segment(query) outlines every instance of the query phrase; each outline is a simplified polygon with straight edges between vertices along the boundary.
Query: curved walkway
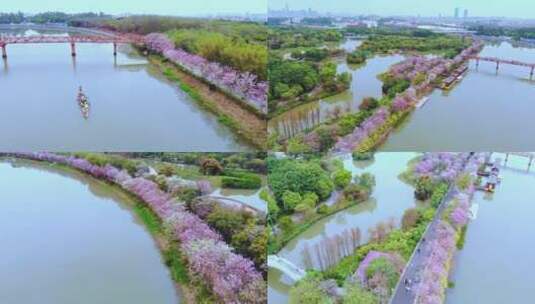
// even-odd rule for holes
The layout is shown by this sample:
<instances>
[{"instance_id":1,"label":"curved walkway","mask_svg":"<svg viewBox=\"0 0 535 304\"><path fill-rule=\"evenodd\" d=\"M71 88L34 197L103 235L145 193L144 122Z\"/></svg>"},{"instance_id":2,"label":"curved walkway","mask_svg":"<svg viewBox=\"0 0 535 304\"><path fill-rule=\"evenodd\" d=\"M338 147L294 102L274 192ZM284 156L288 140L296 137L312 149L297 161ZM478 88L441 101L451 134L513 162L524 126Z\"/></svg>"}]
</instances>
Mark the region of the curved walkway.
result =
<instances>
[{"instance_id":1,"label":"curved walkway","mask_svg":"<svg viewBox=\"0 0 535 304\"><path fill-rule=\"evenodd\" d=\"M265 212L264 211L252 206L251 205L236 199L222 196L204 195L196 198L200 200L205 199L212 199L220 201L224 204L226 200L232 204L238 204L243 207L243 208L251 211L257 214L265 214Z\"/></svg>"}]
</instances>

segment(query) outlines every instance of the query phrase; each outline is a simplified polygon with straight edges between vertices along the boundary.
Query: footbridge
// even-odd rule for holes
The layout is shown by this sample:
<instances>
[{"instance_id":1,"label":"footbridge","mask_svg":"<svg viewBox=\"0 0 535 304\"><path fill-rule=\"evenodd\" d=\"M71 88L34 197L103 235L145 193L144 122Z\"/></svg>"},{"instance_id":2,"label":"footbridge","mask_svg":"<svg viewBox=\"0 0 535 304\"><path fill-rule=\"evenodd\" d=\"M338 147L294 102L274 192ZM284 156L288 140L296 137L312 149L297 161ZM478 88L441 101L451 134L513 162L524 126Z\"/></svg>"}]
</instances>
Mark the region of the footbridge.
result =
<instances>
[{"instance_id":1,"label":"footbridge","mask_svg":"<svg viewBox=\"0 0 535 304\"><path fill-rule=\"evenodd\" d=\"M473 56L471 56L470 59L476 60L476 67L478 67L480 61L492 62L496 64L496 71L498 71L500 66L500 64L506 64L524 67L526 67L531 70L530 71L530 78L534 78L533 77L535 70L535 63L528 63L516 60L503 59L495 57Z\"/></svg>"},{"instance_id":2,"label":"footbridge","mask_svg":"<svg viewBox=\"0 0 535 304\"><path fill-rule=\"evenodd\" d=\"M527 165L527 171L529 171L533 162L533 161L535 158L535 153L529 152L508 152L510 153L506 153L505 161L504 162L504 166L506 166L510 155L520 157L525 158L529 161Z\"/></svg>"},{"instance_id":3,"label":"footbridge","mask_svg":"<svg viewBox=\"0 0 535 304\"><path fill-rule=\"evenodd\" d=\"M222 204L233 205L237 205L244 209L245 210L249 211L259 216L266 216L265 211L257 208L237 199L232 198L228 197L219 196L211 195L205 195L197 198L199 200L213 200L217 201Z\"/></svg>"},{"instance_id":4,"label":"footbridge","mask_svg":"<svg viewBox=\"0 0 535 304\"><path fill-rule=\"evenodd\" d=\"M277 255L268 255L268 267L278 269L295 282L296 282L303 278L306 274L306 272L288 260Z\"/></svg>"},{"instance_id":5,"label":"footbridge","mask_svg":"<svg viewBox=\"0 0 535 304\"><path fill-rule=\"evenodd\" d=\"M98 43L113 44L114 48L113 54L117 55L117 44L137 44L139 45L144 43L143 36L131 34L122 34L120 35L47 35L25 36L20 36L6 35L0 36L0 46L2 49L2 57L7 59L7 44L39 44L62 43L70 44L71 48L71 55L76 57L76 43Z\"/></svg>"}]
</instances>

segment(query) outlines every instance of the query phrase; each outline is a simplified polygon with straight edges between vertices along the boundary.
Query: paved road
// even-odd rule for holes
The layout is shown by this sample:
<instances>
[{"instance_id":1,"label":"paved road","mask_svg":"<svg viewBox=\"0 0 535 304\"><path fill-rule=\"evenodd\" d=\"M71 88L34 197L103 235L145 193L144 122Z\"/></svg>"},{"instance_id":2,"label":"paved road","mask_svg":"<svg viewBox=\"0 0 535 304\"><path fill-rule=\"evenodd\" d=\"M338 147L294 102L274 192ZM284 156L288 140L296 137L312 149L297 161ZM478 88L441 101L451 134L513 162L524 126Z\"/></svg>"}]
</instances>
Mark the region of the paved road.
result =
<instances>
[{"instance_id":1,"label":"paved road","mask_svg":"<svg viewBox=\"0 0 535 304\"><path fill-rule=\"evenodd\" d=\"M415 302L415 289L419 282L420 274L423 270L426 258L430 255L431 249L426 245L436 238L436 227L449 203L457 193L452 183L446 195L440 204L435 214L433 219L425 231L419 243L418 243L401 276L390 300L390 304L410 304ZM406 279L411 281L410 288L408 291L406 288L405 281Z\"/></svg>"}]
</instances>

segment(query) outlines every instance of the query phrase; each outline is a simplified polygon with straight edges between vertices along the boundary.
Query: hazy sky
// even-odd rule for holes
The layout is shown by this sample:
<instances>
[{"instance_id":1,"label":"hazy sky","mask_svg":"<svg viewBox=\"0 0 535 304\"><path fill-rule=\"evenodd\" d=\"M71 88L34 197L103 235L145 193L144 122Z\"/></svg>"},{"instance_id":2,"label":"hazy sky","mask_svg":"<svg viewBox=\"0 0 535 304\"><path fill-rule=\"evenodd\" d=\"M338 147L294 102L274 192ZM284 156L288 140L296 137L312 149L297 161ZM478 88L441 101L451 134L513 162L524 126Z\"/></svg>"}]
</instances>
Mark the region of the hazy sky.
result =
<instances>
[{"instance_id":1,"label":"hazy sky","mask_svg":"<svg viewBox=\"0 0 535 304\"><path fill-rule=\"evenodd\" d=\"M415 15L419 14L423 16L452 15L455 7L461 7L461 15L464 9L468 9L471 16L498 16L531 18L535 18L535 0L268 0L270 9L278 9L283 8L287 2L291 9L306 9L311 8L318 11L325 12L367 14L392 15Z\"/></svg>"},{"instance_id":2,"label":"hazy sky","mask_svg":"<svg viewBox=\"0 0 535 304\"><path fill-rule=\"evenodd\" d=\"M20 11L29 13L33 13L45 11L56 11L73 12L102 11L106 13L119 14L123 13L181 15L205 15L209 14L244 13L266 13L267 3L268 0L1 0L0 12L13 12Z\"/></svg>"}]
</instances>

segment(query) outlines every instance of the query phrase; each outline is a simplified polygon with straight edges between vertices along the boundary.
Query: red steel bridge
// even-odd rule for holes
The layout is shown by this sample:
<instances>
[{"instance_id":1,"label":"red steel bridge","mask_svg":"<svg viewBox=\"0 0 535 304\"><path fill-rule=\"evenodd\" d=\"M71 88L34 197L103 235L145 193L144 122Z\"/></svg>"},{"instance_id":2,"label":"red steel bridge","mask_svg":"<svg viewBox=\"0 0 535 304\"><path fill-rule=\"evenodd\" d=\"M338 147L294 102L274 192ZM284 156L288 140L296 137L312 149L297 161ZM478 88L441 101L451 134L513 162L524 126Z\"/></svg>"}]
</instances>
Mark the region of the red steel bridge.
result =
<instances>
[{"instance_id":1,"label":"red steel bridge","mask_svg":"<svg viewBox=\"0 0 535 304\"><path fill-rule=\"evenodd\" d=\"M7 59L7 53L6 46L9 44L31 44L54 43L67 43L71 45L71 55L76 57L76 43L109 43L114 45L114 55L117 55L117 44L123 43L124 44L143 44L143 36L130 34L126 34L124 35L80 35L66 36L54 35L32 36L0 36L0 46L2 49L2 57Z\"/></svg>"},{"instance_id":2,"label":"red steel bridge","mask_svg":"<svg viewBox=\"0 0 535 304\"><path fill-rule=\"evenodd\" d=\"M526 67L530 69L530 78L532 78L534 74L535 68L535 63L527 63L515 60L499 59L501 58L493 57L471 56L470 59L472 59L476 60L476 66L479 66L479 62L482 61L492 62L496 63L496 70L500 70L499 69L500 64L507 64Z\"/></svg>"}]
</instances>

